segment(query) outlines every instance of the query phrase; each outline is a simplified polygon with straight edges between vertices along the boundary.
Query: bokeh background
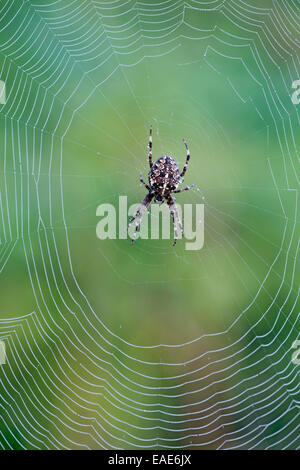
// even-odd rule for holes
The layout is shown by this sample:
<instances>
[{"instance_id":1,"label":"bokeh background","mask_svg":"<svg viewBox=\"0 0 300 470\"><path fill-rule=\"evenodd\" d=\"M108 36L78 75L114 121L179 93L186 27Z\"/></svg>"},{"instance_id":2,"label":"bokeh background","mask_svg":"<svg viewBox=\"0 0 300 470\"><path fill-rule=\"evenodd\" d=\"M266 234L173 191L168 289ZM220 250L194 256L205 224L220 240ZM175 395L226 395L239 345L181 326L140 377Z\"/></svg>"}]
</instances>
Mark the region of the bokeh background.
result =
<instances>
[{"instance_id":1,"label":"bokeh background","mask_svg":"<svg viewBox=\"0 0 300 470\"><path fill-rule=\"evenodd\" d=\"M299 5L293 1L250 0L180 1L0 0L0 78L6 84L6 103L0 106L0 336L7 346L6 364L0 365L0 447L7 449L295 449L299 447L299 366L291 361L293 342L299 338L299 317L297 260L299 237L298 191L299 108L291 102L293 80L299 79ZM184 183L198 186L177 196L178 203L205 203L205 243L201 251L187 251L182 240L173 249L171 240L137 240L133 248L128 240L99 240L96 236L96 206L107 202L118 208L119 195L128 195L128 205L139 202L146 194L139 182L139 172L148 173L147 148L150 123L153 127L153 158L169 153L183 166L186 152L181 138L186 137L192 156Z\"/></svg>"}]
</instances>

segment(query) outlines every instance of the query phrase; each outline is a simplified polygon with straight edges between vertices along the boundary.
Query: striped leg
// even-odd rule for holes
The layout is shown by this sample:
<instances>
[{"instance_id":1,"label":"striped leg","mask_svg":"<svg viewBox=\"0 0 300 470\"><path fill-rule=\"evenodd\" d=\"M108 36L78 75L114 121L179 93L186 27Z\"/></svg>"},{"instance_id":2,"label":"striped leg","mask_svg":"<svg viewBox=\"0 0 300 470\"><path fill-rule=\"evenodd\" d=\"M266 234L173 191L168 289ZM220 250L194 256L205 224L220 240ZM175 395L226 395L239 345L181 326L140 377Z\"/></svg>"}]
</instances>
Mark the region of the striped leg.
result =
<instances>
[{"instance_id":1,"label":"striped leg","mask_svg":"<svg viewBox=\"0 0 300 470\"><path fill-rule=\"evenodd\" d=\"M193 185L185 187L186 188L179 189L172 192L174 193L180 193L184 191L186 191L194 187L195 185L194 183Z\"/></svg>"},{"instance_id":2,"label":"striped leg","mask_svg":"<svg viewBox=\"0 0 300 470\"><path fill-rule=\"evenodd\" d=\"M132 239L131 238L132 246L136 238L136 234L139 226L141 222L142 217L144 213L150 204L152 200L154 195L150 193L148 193L142 202L133 216L130 220L128 225L127 227L127 231L132 223L135 221L135 228Z\"/></svg>"},{"instance_id":3,"label":"striped leg","mask_svg":"<svg viewBox=\"0 0 300 470\"><path fill-rule=\"evenodd\" d=\"M149 163L151 169L152 166L152 124L150 127L149 145Z\"/></svg>"},{"instance_id":4,"label":"striped leg","mask_svg":"<svg viewBox=\"0 0 300 470\"><path fill-rule=\"evenodd\" d=\"M140 172L140 182L146 187L148 191L151 191L150 187L145 183L142 176L142 172Z\"/></svg>"},{"instance_id":5,"label":"striped leg","mask_svg":"<svg viewBox=\"0 0 300 470\"><path fill-rule=\"evenodd\" d=\"M180 228L182 235L183 239L184 237L184 233L182 224L178 211L176 204L174 202L175 207L175 211L178 224Z\"/></svg>"},{"instance_id":6,"label":"striped leg","mask_svg":"<svg viewBox=\"0 0 300 470\"><path fill-rule=\"evenodd\" d=\"M182 237L184 237L184 234L182 225L178 212L176 205L172 197L173 196L169 196L167 200L167 205L168 203L169 208L172 218L174 230L174 241L173 246L175 246L177 242L178 237L177 224L178 223L182 233Z\"/></svg>"},{"instance_id":7,"label":"striped leg","mask_svg":"<svg viewBox=\"0 0 300 470\"><path fill-rule=\"evenodd\" d=\"M184 138L183 141L185 145L187 153L186 161L182 171L180 175L181 177L185 177L183 176L185 175L189 160L190 160L190 154L187 143Z\"/></svg>"}]
</instances>

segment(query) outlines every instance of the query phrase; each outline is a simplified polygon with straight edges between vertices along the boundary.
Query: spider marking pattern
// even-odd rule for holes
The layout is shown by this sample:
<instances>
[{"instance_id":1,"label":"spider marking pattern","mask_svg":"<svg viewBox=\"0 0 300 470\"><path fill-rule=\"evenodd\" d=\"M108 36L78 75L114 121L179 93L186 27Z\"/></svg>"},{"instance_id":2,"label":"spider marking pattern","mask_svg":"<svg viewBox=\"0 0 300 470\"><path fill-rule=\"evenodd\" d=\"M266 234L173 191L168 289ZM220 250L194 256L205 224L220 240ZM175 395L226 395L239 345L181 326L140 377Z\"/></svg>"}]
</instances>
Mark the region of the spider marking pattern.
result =
<instances>
[{"instance_id":1,"label":"spider marking pattern","mask_svg":"<svg viewBox=\"0 0 300 470\"><path fill-rule=\"evenodd\" d=\"M132 223L135 222L135 228L132 239L132 245L136 238L136 234L143 215L151 203L154 197L155 202L167 203L171 214L174 230L174 241L173 246L175 246L178 238L177 223L179 226L184 238L184 234L182 224L174 199L171 194L186 191L195 186L195 184L184 188L178 189L179 184L182 183L185 175L190 158L190 154L188 146L184 138L183 141L186 148L186 161L181 174L177 164L171 156L167 155L162 156L153 163L152 160L152 125L150 126L149 147L149 151L148 155L150 170L148 174L148 183L147 185L143 179L142 172L140 174L140 181L146 188L149 191L130 220L127 228L127 232Z\"/></svg>"}]
</instances>

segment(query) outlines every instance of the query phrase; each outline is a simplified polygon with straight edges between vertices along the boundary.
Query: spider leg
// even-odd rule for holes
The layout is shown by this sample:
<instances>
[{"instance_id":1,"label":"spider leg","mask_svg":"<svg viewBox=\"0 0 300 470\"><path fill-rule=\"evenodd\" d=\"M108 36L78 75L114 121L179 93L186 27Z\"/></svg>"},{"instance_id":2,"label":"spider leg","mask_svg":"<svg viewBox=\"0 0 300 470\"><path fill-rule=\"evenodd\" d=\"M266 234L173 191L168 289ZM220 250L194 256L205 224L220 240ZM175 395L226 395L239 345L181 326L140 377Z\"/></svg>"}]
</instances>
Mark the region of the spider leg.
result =
<instances>
[{"instance_id":1,"label":"spider leg","mask_svg":"<svg viewBox=\"0 0 300 470\"><path fill-rule=\"evenodd\" d=\"M180 175L182 177L184 177L188 164L188 163L190 159L190 154L188 146L186 141L185 140L184 138L183 141L185 145L187 153L186 161L182 171Z\"/></svg>"},{"instance_id":2,"label":"spider leg","mask_svg":"<svg viewBox=\"0 0 300 470\"><path fill-rule=\"evenodd\" d=\"M143 215L146 210L150 204L154 196L154 194L148 193L141 203L137 210L130 220L128 225L127 227L127 231L132 223L135 221L135 229L133 234L133 238L131 240L132 244L132 246L136 238L136 234L141 221Z\"/></svg>"},{"instance_id":3,"label":"spider leg","mask_svg":"<svg viewBox=\"0 0 300 470\"><path fill-rule=\"evenodd\" d=\"M177 242L178 237L177 224L178 223L182 233L182 237L184 237L184 234L182 225L175 202L171 195L169 195L167 199L167 202L172 218L174 230L174 241L173 246L175 246Z\"/></svg>"},{"instance_id":4,"label":"spider leg","mask_svg":"<svg viewBox=\"0 0 300 470\"><path fill-rule=\"evenodd\" d=\"M182 237L184 237L184 233L182 224L181 219L179 215L177 207L175 203L174 202L175 208L175 209L177 220L178 223L182 234Z\"/></svg>"},{"instance_id":5,"label":"spider leg","mask_svg":"<svg viewBox=\"0 0 300 470\"><path fill-rule=\"evenodd\" d=\"M152 124L150 127L149 144L149 155L148 153L149 161L149 165L151 169L152 165Z\"/></svg>"},{"instance_id":6,"label":"spider leg","mask_svg":"<svg viewBox=\"0 0 300 470\"><path fill-rule=\"evenodd\" d=\"M179 189L172 192L174 193L180 193L184 191L186 191L194 187L195 185L194 183L193 185L185 187L186 188Z\"/></svg>"},{"instance_id":7,"label":"spider leg","mask_svg":"<svg viewBox=\"0 0 300 470\"><path fill-rule=\"evenodd\" d=\"M151 189L144 181L142 176L142 172L140 172L140 182L146 187L149 192L151 191Z\"/></svg>"}]
</instances>

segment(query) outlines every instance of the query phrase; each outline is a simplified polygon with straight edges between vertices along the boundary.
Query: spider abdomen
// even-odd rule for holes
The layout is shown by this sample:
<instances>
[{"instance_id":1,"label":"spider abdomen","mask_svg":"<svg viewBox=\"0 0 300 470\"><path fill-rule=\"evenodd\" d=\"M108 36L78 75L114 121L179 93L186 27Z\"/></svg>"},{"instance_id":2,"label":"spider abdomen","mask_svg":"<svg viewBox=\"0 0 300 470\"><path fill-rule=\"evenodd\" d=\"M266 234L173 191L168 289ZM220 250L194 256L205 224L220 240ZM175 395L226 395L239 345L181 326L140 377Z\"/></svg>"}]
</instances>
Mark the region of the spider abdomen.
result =
<instances>
[{"instance_id":1,"label":"spider abdomen","mask_svg":"<svg viewBox=\"0 0 300 470\"><path fill-rule=\"evenodd\" d=\"M150 186L155 193L156 199L160 200L175 190L176 190L181 181L180 172L177 164L173 158L168 155L164 155L154 162L152 166L148 175L149 181Z\"/></svg>"}]
</instances>

